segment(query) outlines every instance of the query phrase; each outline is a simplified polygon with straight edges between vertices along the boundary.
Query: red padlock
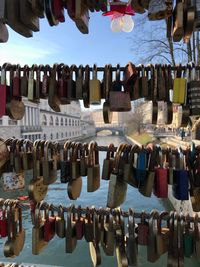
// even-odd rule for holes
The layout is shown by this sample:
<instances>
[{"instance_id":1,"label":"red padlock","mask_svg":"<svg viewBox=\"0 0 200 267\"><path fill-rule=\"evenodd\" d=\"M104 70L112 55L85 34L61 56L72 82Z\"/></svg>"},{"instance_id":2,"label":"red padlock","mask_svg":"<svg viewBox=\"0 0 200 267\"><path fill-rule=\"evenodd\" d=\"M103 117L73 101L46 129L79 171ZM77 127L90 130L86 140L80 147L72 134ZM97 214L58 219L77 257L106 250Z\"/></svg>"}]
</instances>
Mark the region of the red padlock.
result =
<instances>
[{"instance_id":1,"label":"red padlock","mask_svg":"<svg viewBox=\"0 0 200 267\"><path fill-rule=\"evenodd\" d=\"M76 221L75 228L76 234L76 238L77 240L81 240L83 238L84 232L84 227L85 223L84 218L81 217L81 214L79 210L78 212L78 217ZM78 209L80 210L80 206Z\"/></svg>"},{"instance_id":2,"label":"red padlock","mask_svg":"<svg viewBox=\"0 0 200 267\"><path fill-rule=\"evenodd\" d=\"M158 197L159 198L168 198L168 170L160 167L155 169L155 178L154 191L154 195Z\"/></svg>"},{"instance_id":3,"label":"red padlock","mask_svg":"<svg viewBox=\"0 0 200 267\"><path fill-rule=\"evenodd\" d=\"M145 213L146 212L142 211L141 216L141 223L139 223L137 228L136 231L138 236L137 237L137 243L140 245L147 245L148 243L149 226L148 222L146 221L145 220Z\"/></svg>"},{"instance_id":4,"label":"red padlock","mask_svg":"<svg viewBox=\"0 0 200 267\"><path fill-rule=\"evenodd\" d=\"M1 238L7 237L8 235L8 221L6 211L4 208L2 211L1 209L0 224L0 234Z\"/></svg>"},{"instance_id":5,"label":"red padlock","mask_svg":"<svg viewBox=\"0 0 200 267\"><path fill-rule=\"evenodd\" d=\"M54 212L51 212L51 216L49 216L49 207L48 210L45 210L45 214L44 231L44 241L48 242L53 239L53 238L55 234L55 222L56 218L53 213Z\"/></svg>"},{"instance_id":6,"label":"red padlock","mask_svg":"<svg viewBox=\"0 0 200 267\"><path fill-rule=\"evenodd\" d=\"M49 88L50 78L49 69L50 71L50 67L47 63L47 65L45 65L43 71L44 73L42 79L42 85L40 94L40 98L46 99L48 96Z\"/></svg>"},{"instance_id":7,"label":"red padlock","mask_svg":"<svg viewBox=\"0 0 200 267\"><path fill-rule=\"evenodd\" d=\"M1 117L6 114L6 93L7 89L6 80L6 70L9 64L7 63L6 63L2 66L1 73L0 90L1 97L0 98L0 117Z\"/></svg>"},{"instance_id":8,"label":"red padlock","mask_svg":"<svg viewBox=\"0 0 200 267\"><path fill-rule=\"evenodd\" d=\"M66 65L60 64L58 70L58 96L60 100L61 104L70 104L70 101L68 97L67 88L67 81L69 77L70 68Z\"/></svg>"},{"instance_id":9,"label":"red padlock","mask_svg":"<svg viewBox=\"0 0 200 267\"><path fill-rule=\"evenodd\" d=\"M53 12L55 17L58 21L62 23L65 22L64 10L63 1L61 0L56 0L52 1L53 3Z\"/></svg>"},{"instance_id":10,"label":"red padlock","mask_svg":"<svg viewBox=\"0 0 200 267\"><path fill-rule=\"evenodd\" d=\"M19 63L16 67L16 69L14 73L13 80L12 96L15 98L17 98L21 99L21 87L20 72L20 67Z\"/></svg>"}]
</instances>

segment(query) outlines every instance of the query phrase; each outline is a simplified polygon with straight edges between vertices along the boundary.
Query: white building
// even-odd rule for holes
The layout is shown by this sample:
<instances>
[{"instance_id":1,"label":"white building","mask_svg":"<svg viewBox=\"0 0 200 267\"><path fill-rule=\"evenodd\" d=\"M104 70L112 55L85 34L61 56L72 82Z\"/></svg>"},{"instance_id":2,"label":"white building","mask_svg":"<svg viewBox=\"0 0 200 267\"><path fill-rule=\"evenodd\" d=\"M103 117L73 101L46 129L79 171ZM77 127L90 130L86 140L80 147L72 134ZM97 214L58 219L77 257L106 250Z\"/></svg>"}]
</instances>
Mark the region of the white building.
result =
<instances>
[{"instance_id":1,"label":"white building","mask_svg":"<svg viewBox=\"0 0 200 267\"><path fill-rule=\"evenodd\" d=\"M22 120L18 121L11 120L8 116L3 116L0 120L0 137L5 139L10 137L21 138L26 138L33 141L37 139L54 140L63 141L67 139L76 138L84 136L90 136L94 135L95 131L94 124L90 115L85 116L85 114L81 120L81 109L79 101L73 101L70 105L61 105L61 112L57 113L52 110L49 106L47 100L43 100L41 99L39 104L33 103L24 99L23 100L25 107L25 114Z\"/></svg>"}]
</instances>

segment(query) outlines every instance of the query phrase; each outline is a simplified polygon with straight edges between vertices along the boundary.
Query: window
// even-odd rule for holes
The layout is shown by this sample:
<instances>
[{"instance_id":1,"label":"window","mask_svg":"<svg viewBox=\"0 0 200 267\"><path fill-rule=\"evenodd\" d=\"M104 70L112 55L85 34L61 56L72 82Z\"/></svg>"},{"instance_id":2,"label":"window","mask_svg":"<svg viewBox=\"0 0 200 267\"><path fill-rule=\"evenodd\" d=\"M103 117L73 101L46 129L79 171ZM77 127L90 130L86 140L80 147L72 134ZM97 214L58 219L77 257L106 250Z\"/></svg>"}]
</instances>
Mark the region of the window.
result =
<instances>
[{"instance_id":1,"label":"window","mask_svg":"<svg viewBox=\"0 0 200 267\"><path fill-rule=\"evenodd\" d=\"M63 138L63 133L61 133L61 138Z\"/></svg>"},{"instance_id":2,"label":"window","mask_svg":"<svg viewBox=\"0 0 200 267\"><path fill-rule=\"evenodd\" d=\"M50 138L52 141L53 137L53 134L51 133Z\"/></svg>"},{"instance_id":3,"label":"window","mask_svg":"<svg viewBox=\"0 0 200 267\"><path fill-rule=\"evenodd\" d=\"M69 132L69 136L71 137L71 132Z\"/></svg>"},{"instance_id":4,"label":"window","mask_svg":"<svg viewBox=\"0 0 200 267\"><path fill-rule=\"evenodd\" d=\"M77 121L75 119L75 126L77 126Z\"/></svg>"},{"instance_id":5,"label":"window","mask_svg":"<svg viewBox=\"0 0 200 267\"><path fill-rule=\"evenodd\" d=\"M50 126L53 126L54 124L53 116L50 117L50 123L49 121Z\"/></svg>"},{"instance_id":6,"label":"window","mask_svg":"<svg viewBox=\"0 0 200 267\"><path fill-rule=\"evenodd\" d=\"M63 122L63 118L61 118L60 123L62 127L64 124Z\"/></svg>"},{"instance_id":7,"label":"window","mask_svg":"<svg viewBox=\"0 0 200 267\"><path fill-rule=\"evenodd\" d=\"M59 134L57 132L56 137L57 140L59 138Z\"/></svg>"},{"instance_id":8,"label":"window","mask_svg":"<svg viewBox=\"0 0 200 267\"><path fill-rule=\"evenodd\" d=\"M46 135L45 133L43 139L46 140Z\"/></svg>"},{"instance_id":9,"label":"window","mask_svg":"<svg viewBox=\"0 0 200 267\"><path fill-rule=\"evenodd\" d=\"M45 126L47 125L47 119L46 115L43 115L42 120L42 125Z\"/></svg>"},{"instance_id":10,"label":"window","mask_svg":"<svg viewBox=\"0 0 200 267\"><path fill-rule=\"evenodd\" d=\"M4 124L3 123L2 119L0 119L0 125Z\"/></svg>"},{"instance_id":11,"label":"window","mask_svg":"<svg viewBox=\"0 0 200 267\"><path fill-rule=\"evenodd\" d=\"M56 126L59 126L59 121L58 117L56 117L56 121L55 122Z\"/></svg>"},{"instance_id":12,"label":"window","mask_svg":"<svg viewBox=\"0 0 200 267\"><path fill-rule=\"evenodd\" d=\"M74 126L74 120L72 120L72 126Z\"/></svg>"},{"instance_id":13,"label":"window","mask_svg":"<svg viewBox=\"0 0 200 267\"><path fill-rule=\"evenodd\" d=\"M68 136L67 131L65 135L66 135L66 138Z\"/></svg>"},{"instance_id":14,"label":"window","mask_svg":"<svg viewBox=\"0 0 200 267\"><path fill-rule=\"evenodd\" d=\"M65 120L65 126L67 126L68 125L67 118Z\"/></svg>"},{"instance_id":15,"label":"window","mask_svg":"<svg viewBox=\"0 0 200 267\"><path fill-rule=\"evenodd\" d=\"M69 119L69 126L71 126L71 119Z\"/></svg>"},{"instance_id":16,"label":"window","mask_svg":"<svg viewBox=\"0 0 200 267\"><path fill-rule=\"evenodd\" d=\"M13 120L9 120L8 124L11 125L17 125L17 121Z\"/></svg>"}]
</instances>

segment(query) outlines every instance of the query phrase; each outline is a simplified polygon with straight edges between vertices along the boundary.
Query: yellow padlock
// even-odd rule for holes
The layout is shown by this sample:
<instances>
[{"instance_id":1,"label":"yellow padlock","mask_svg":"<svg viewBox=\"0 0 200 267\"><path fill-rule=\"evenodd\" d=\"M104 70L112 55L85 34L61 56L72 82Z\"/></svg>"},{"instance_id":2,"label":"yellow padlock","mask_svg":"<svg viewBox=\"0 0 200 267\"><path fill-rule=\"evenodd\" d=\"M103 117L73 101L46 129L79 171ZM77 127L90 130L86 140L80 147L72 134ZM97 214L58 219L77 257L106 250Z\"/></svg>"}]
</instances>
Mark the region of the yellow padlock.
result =
<instances>
[{"instance_id":1,"label":"yellow padlock","mask_svg":"<svg viewBox=\"0 0 200 267\"><path fill-rule=\"evenodd\" d=\"M90 104L95 105L100 105L101 103L101 84L100 80L97 79L97 68L96 64L94 64L93 69L93 76L92 80L89 81L89 94Z\"/></svg>"},{"instance_id":2,"label":"yellow padlock","mask_svg":"<svg viewBox=\"0 0 200 267\"><path fill-rule=\"evenodd\" d=\"M174 80L173 91L173 103L180 104L184 104L185 102L186 93L187 79L185 77L181 77L181 73L182 71L180 66L177 71L177 76Z\"/></svg>"}]
</instances>

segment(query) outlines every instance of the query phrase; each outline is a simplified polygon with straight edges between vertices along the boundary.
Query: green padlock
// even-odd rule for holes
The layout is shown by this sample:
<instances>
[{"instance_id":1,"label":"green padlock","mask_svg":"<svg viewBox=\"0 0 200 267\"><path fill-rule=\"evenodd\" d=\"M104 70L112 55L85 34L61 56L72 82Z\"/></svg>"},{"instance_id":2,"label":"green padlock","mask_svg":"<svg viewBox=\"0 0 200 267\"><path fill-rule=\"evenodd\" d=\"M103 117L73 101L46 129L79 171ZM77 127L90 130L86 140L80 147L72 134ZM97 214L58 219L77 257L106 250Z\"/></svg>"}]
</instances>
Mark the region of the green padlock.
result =
<instances>
[{"instance_id":1,"label":"green padlock","mask_svg":"<svg viewBox=\"0 0 200 267\"><path fill-rule=\"evenodd\" d=\"M194 239L193 230L190 225L189 217L189 213L185 218L185 231L183 240L184 244L184 256L187 257L191 257L193 255L194 247Z\"/></svg>"}]
</instances>

